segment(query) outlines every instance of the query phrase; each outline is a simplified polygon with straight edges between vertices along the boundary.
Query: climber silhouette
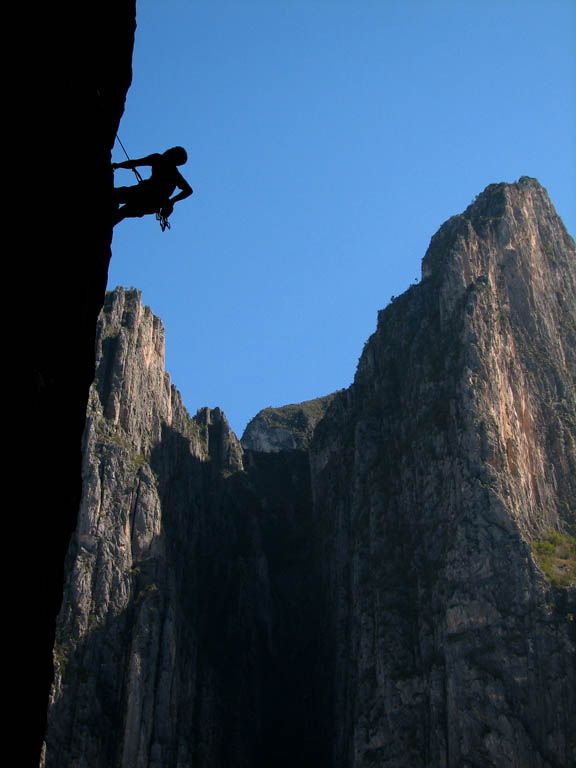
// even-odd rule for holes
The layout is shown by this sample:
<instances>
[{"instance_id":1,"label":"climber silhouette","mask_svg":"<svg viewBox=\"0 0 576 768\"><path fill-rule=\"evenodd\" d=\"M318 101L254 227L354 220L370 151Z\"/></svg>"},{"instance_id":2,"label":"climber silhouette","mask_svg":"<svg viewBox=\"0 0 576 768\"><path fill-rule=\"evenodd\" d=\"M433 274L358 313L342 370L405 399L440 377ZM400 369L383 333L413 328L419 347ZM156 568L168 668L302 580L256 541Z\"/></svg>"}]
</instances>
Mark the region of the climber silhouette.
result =
<instances>
[{"instance_id":1,"label":"climber silhouette","mask_svg":"<svg viewBox=\"0 0 576 768\"><path fill-rule=\"evenodd\" d=\"M176 167L187 163L187 154L184 148L178 146L167 150L163 154L155 153L142 158L111 164L114 170L119 168L134 170L140 182L136 186L114 188L114 200L115 206L123 205L115 210L113 217L114 225L125 218L157 213L164 223L172 212L175 203L188 197L194 193L192 189ZM143 180L135 169L141 166L151 166L151 176ZM170 198L177 186L181 191L175 196ZM162 228L170 225L166 223Z\"/></svg>"}]
</instances>

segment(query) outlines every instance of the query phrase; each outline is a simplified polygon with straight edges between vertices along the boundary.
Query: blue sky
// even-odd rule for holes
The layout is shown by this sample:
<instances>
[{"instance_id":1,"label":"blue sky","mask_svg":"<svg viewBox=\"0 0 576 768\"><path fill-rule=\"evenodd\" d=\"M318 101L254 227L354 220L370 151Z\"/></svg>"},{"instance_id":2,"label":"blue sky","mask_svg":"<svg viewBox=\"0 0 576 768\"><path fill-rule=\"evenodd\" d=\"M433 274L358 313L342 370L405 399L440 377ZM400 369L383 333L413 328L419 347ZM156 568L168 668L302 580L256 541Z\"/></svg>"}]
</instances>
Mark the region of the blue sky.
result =
<instances>
[{"instance_id":1,"label":"blue sky","mask_svg":"<svg viewBox=\"0 0 576 768\"><path fill-rule=\"evenodd\" d=\"M203 406L221 406L239 437L249 419L264 407L300 402L350 385L365 341L375 328L377 311L420 278L420 264L432 235L447 218L462 211L488 184L531 175L541 180L572 236L576 231L576 3L569 0L206 0L138 0L133 81L118 134L132 158L180 144L188 148L189 160L182 170L194 189L193 197L176 205L171 230L162 233L154 217L123 221L115 228L108 286L135 286L166 327L166 366L190 413ZM117 186L136 182L130 171L116 171ZM117 144L112 160L126 159Z\"/></svg>"}]
</instances>

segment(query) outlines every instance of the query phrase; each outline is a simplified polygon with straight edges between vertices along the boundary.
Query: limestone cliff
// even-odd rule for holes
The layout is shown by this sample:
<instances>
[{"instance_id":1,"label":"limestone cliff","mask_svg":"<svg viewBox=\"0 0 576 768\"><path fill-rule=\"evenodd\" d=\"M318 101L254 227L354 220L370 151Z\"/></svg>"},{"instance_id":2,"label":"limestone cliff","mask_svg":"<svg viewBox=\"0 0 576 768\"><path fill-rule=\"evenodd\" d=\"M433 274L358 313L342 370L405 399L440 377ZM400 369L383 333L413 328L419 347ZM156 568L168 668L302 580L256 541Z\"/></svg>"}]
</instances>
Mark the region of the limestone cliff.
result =
<instances>
[{"instance_id":1,"label":"limestone cliff","mask_svg":"<svg viewBox=\"0 0 576 768\"><path fill-rule=\"evenodd\" d=\"M308 466L298 451L284 461L243 451L220 410L203 409L190 419L164 368L164 330L136 292L119 289L108 295L98 328L96 380L91 393L84 447L84 491L78 526L69 557L70 566L55 650L57 672L50 710L46 760L47 766L189 766L196 765L249 766L270 760L286 766L294 753L288 746L276 761L271 756L277 736L309 729L290 690L278 697L275 688L299 680L296 696L308 687L307 665L299 662L308 648L314 588L304 588L312 569L306 533L311 509Z\"/></svg>"},{"instance_id":2,"label":"limestone cliff","mask_svg":"<svg viewBox=\"0 0 576 768\"><path fill-rule=\"evenodd\" d=\"M219 410L203 409L190 419L163 366L163 328L134 290L109 293L98 329L96 381L91 394L84 443L84 492L78 526L69 555L68 577L55 650L57 673L50 710L46 758L48 768L270 766L418 768L471 767L561 768L575 762L576 466L576 253L542 186L525 177L515 184L490 185L464 213L449 220L435 235L423 260L423 279L379 314L377 330L366 344L352 387L324 399L260 412L239 444Z\"/></svg>"},{"instance_id":3,"label":"limestone cliff","mask_svg":"<svg viewBox=\"0 0 576 768\"><path fill-rule=\"evenodd\" d=\"M278 408L269 407L259 412L248 424L242 437L242 445L244 449L267 453L290 450L306 450L314 433L315 428L324 415L335 395L329 395L324 397L298 404L285 406Z\"/></svg>"},{"instance_id":4,"label":"limestone cliff","mask_svg":"<svg viewBox=\"0 0 576 768\"><path fill-rule=\"evenodd\" d=\"M538 182L524 177L517 184L493 184L464 213L449 220L433 239L423 262L423 280L379 314L378 328L364 349L353 386L339 397L317 429L311 455L315 507L323 534L326 601L327 709L332 705L333 766L513 766L520 768L574 765L575 724L574 588L554 588L539 568L530 545L555 530L574 534L576 507L576 265L574 245ZM559 569L574 569L574 541L565 536L565 551L554 551Z\"/></svg>"}]
</instances>

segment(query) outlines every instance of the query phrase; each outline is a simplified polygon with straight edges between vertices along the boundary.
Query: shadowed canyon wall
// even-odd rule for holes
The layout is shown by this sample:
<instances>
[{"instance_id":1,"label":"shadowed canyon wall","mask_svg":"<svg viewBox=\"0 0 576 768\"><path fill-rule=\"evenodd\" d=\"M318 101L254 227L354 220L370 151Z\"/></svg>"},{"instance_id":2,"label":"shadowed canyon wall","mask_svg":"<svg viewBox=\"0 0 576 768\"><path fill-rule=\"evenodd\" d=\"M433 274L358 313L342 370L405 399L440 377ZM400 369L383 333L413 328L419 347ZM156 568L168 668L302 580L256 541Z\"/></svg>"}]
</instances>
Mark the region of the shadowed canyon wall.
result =
<instances>
[{"instance_id":1,"label":"shadowed canyon wall","mask_svg":"<svg viewBox=\"0 0 576 768\"><path fill-rule=\"evenodd\" d=\"M576 385L576 256L573 244L539 182L523 177L518 183L490 185L463 214L452 218L435 234L423 262L423 279L379 314L377 330L366 344L351 388L319 400L260 412L238 442L220 410L202 409L191 419L164 369L164 329L134 290L109 293L98 326L96 379L91 391L83 454L84 489L78 525L68 556L67 579L54 653L57 672L51 698L45 765L51 768L234 766L283 766L417 768L473 767L560 768L575 763L575 635Z\"/></svg>"},{"instance_id":2,"label":"shadowed canyon wall","mask_svg":"<svg viewBox=\"0 0 576 768\"><path fill-rule=\"evenodd\" d=\"M307 455L301 450L282 455L244 451L219 410L203 409L191 420L164 370L164 331L158 319L141 304L138 292L119 289L108 295L98 330L96 378L90 400L84 450L84 493L77 532L69 556L70 569L55 651L57 673L48 733L48 766L125 766L301 764L301 743L315 741L310 669L318 588L311 539L311 496Z\"/></svg>"}]
</instances>

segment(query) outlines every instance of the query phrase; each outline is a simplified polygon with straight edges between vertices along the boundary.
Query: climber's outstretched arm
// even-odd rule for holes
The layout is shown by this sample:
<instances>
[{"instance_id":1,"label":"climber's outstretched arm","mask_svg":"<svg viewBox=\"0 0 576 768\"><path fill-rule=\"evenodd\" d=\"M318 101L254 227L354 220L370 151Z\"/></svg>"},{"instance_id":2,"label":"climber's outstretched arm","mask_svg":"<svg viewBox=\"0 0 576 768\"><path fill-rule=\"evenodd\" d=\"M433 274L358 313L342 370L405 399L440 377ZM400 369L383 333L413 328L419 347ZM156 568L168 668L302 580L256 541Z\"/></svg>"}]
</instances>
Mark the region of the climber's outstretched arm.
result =
<instances>
[{"instance_id":1,"label":"climber's outstretched arm","mask_svg":"<svg viewBox=\"0 0 576 768\"><path fill-rule=\"evenodd\" d=\"M143 158L124 161L120 163L112 163L112 168L133 169L140 166L151 166L160 159L160 154L154 153Z\"/></svg>"}]
</instances>

